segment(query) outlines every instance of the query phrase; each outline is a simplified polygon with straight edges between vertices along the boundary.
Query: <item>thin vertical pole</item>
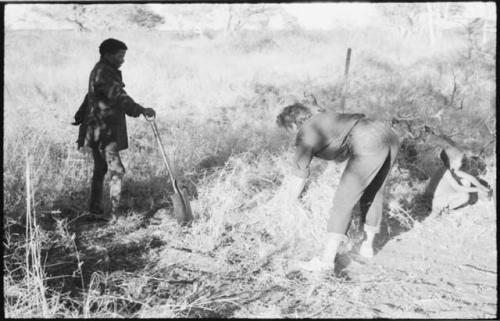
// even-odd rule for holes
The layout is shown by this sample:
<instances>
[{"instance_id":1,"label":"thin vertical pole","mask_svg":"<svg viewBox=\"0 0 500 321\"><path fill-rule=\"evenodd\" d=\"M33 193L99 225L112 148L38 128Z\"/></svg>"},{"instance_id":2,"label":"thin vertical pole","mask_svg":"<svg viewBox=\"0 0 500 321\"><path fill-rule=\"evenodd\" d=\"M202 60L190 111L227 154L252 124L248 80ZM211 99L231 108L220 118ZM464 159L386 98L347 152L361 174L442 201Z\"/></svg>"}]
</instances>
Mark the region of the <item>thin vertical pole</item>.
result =
<instances>
[{"instance_id":1,"label":"thin vertical pole","mask_svg":"<svg viewBox=\"0 0 500 321\"><path fill-rule=\"evenodd\" d=\"M346 96L348 89L348 77L350 65L351 55L351 48L348 48L347 51L345 67L344 82L342 97L341 102L341 108L342 112L344 112L345 106L345 102Z\"/></svg>"}]
</instances>

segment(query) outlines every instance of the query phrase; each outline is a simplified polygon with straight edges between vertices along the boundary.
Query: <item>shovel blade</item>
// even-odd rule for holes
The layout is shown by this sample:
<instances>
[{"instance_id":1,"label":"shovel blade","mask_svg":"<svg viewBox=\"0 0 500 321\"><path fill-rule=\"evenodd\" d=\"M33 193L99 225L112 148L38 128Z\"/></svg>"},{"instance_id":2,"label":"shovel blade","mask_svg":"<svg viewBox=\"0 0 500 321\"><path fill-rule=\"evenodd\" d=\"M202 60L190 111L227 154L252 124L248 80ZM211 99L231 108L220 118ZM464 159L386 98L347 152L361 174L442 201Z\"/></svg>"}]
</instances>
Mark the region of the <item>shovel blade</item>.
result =
<instances>
[{"instance_id":1,"label":"shovel blade","mask_svg":"<svg viewBox=\"0 0 500 321\"><path fill-rule=\"evenodd\" d=\"M177 188L171 198L172 199L174 215L177 221L181 225L186 225L190 223L193 219L193 215L185 189L181 191Z\"/></svg>"}]
</instances>

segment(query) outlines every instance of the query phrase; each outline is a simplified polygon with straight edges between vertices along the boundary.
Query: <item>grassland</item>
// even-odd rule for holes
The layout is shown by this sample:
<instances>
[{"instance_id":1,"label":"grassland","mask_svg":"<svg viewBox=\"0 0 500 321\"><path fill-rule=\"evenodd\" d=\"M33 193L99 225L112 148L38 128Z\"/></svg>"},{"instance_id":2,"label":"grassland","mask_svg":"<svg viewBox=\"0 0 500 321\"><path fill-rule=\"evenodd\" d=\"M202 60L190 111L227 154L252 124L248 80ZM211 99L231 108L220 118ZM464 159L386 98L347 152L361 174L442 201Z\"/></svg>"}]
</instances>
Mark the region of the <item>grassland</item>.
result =
<instances>
[{"instance_id":1,"label":"grassland","mask_svg":"<svg viewBox=\"0 0 500 321\"><path fill-rule=\"evenodd\" d=\"M320 106L338 110L346 47L353 48L347 111L363 112L389 122L394 116L411 118L413 129L424 124L440 130L474 153L482 151L488 163L487 182L496 181L495 134L495 45L473 46L462 33L448 33L436 48L429 48L422 39L402 38L388 30L347 30L331 32L299 32L263 33L223 38L180 38L161 32L136 32L112 34L77 33L70 31L7 31L5 37L4 136L4 290L6 316L15 317L123 317L228 316L251 317L349 317L398 316L415 316L423 307L411 305L393 312L361 304L375 300L377 293L368 291L362 301L359 296L359 284L340 270L322 283L287 272L288 261L308 258L321 247L327 215L343 166L313 160L312 175L298 209L285 204L279 189L292 155L293 136L275 127L275 117L285 105L298 101L313 106L312 95ZM156 109L161 135L191 196L193 209L198 218L191 228L179 228L170 217L170 191L163 165L148 124L141 118L128 120L130 148L121 154L127 171L124 186L124 200L128 209L113 226L78 221L85 208L92 168L91 155L74 152L77 129L69 124L86 91L88 73L98 59L97 46L108 35L125 41L130 46L122 70L128 93L139 103ZM379 239L380 248L399 234L423 224L417 200L437 162L434 145L408 139L392 175L387 195L385 229ZM461 216L431 219L444 229L454 217L467 226L471 212L480 211L485 219L479 224L496 219L493 202L479 204ZM481 303L448 292L450 302L469 301L471 317L491 317L490 293ZM361 236L356 216L344 254L354 250ZM29 160L32 207L27 208L26 152ZM478 244L495 244L491 233L482 235ZM38 228L26 231L27 217L36 218ZM403 126L395 128L403 139L409 137ZM425 267L430 262L415 259L415 266ZM460 313L458 306L448 305L449 311ZM24 239L27 234L36 236L30 243ZM496 249L484 255L496 257ZM400 285L397 277L387 278ZM424 172L417 178L414 169ZM446 291L438 287L436 295Z\"/></svg>"}]
</instances>

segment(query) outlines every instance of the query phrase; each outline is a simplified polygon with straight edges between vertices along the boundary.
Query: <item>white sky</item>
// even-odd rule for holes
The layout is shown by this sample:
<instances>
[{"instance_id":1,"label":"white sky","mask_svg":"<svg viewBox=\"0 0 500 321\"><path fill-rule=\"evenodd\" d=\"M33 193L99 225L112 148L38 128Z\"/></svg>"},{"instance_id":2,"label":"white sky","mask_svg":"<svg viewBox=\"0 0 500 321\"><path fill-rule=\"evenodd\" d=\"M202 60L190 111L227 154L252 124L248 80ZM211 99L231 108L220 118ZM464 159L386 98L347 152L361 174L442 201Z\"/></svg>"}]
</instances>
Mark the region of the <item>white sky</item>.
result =
<instances>
[{"instance_id":1,"label":"white sky","mask_svg":"<svg viewBox=\"0 0 500 321\"><path fill-rule=\"evenodd\" d=\"M360 26L365 26L371 23L377 16L376 3L359 3L309 2L307 3L291 3L282 5L288 12L297 17L300 24L305 28L318 29L328 29L339 23ZM56 23L47 18L42 17L32 12L33 4L7 4L5 8L5 23L8 28L41 28L46 29L67 28L71 28L71 24L67 23ZM496 8L494 2L470 2L466 4L467 8L467 13L473 16L493 16L496 20ZM225 11L221 9L221 14L213 17L213 21L214 25L224 24L226 17ZM168 10L167 7L185 4L150 4L151 8L159 9L158 12L163 11L160 9ZM224 4L213 4L222 8Z\"/></svg>"}]
</instances>

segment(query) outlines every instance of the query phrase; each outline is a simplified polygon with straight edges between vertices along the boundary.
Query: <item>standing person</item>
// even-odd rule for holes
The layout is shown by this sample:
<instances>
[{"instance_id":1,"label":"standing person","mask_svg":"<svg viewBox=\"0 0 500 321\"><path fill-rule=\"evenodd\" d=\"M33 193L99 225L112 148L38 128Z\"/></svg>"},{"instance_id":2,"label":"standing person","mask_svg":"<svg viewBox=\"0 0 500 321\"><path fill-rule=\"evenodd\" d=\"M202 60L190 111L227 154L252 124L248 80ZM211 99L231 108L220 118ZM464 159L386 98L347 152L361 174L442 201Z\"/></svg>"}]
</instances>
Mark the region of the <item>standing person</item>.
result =
<instances>
[{"instance_id":1,"label":"standing person","mask_svg":"<svg viewBox=\"0 0 500 321\"><path fill-rule=\"evenodd\" d=\"M119 69L124 62L127 46L121 41L111 38L103 41L99 47L100 59L90 73L88 92L79 110L75 115L74 125L80 125L80 129L77 144L78 148L86 146L91 148L94 162L94 167L89 204L89 211L99 218L107 219L111 218L105 215L102 204L104 175L109 171L110 182L111 213L113 217L117 214L120 202L122 180L125 170L118 151L128 148L128 141L125 116L138 117L142 114L148 117L155 117L155 111L151 108L145 108L135 102L124 90L125 85L122 80L122 75Z\"/></svg>"},{"instance_id":2,"label":"standing person","mask_svg":"<svg viewBox=\"0 0 500 321\"><path fill-rule=\"evenodd\" d=\"M340 162L348 159L348 162L334 196L327 228L328 233L324 250L320 258L316 257L309 261L301 264L302 269L317 271L334 267L334 262L338 248L343 241L347 241L346 234L350 224L353 209L359 200L366 238L360 249L360 254L367 257L373 257L373 238L379 231L382 216L383 202L383 191L389 172L395 161L399 146L399 139L392 130L380 122L368 119L362 114L347 114L332 112L322 112L312 116L308 108L300 104L296 104L285 108L277 118L278 125L287 129L300 128L296 138L296 147L292 174L285 181L287 192L290 199L297 199L304 187L306 179L309 175L309 166L313 157Z\"/></svg>"}]
</instances>

